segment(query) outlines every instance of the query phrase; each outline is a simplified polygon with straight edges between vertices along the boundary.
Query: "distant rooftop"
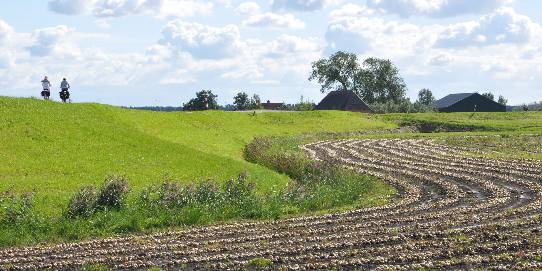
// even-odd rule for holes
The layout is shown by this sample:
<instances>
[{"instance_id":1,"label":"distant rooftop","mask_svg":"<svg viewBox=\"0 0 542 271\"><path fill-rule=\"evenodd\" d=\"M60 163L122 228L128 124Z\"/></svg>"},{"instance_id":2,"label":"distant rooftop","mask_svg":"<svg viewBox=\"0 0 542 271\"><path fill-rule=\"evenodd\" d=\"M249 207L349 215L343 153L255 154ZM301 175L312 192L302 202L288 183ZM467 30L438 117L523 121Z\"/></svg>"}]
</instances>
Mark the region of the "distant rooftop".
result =
<instances>
[{"instance_id":1,"label":"distant rooftop","mask_svg":"<svg viewBox=\"0 0 542 271\"><path fill-rule=\"evenodd\" d=\"M477 93L458 93L456 94L450 94L439 100L435 102L435 107L438 108L445 108L449 107L458 102L475 94Z\"/></svg>"}]
</instances>

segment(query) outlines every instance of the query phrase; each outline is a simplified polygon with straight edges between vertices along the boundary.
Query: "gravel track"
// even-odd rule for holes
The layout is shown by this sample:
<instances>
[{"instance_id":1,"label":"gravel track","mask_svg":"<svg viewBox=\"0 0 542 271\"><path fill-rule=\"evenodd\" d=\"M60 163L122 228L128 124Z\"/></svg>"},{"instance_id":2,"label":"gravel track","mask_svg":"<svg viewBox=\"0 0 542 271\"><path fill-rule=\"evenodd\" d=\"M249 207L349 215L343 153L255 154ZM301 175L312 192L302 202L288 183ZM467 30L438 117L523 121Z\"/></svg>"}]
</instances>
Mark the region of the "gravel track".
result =
<instances>
[{"instance_id":1,"label":"gravel track","mask_svg":"<svg viewBox=\"0 0 542 271\"><path fill-rule=\"evenodd\" d=\"M0 269L19 270L49 269L60 270L79 269L84 263L101 263L120 270L144 270L155 265L168 270L244 270L251 259L263 257L272 261L271 269L294 270L328 270L332 268L343 270L416 270L420 269L465 270L480 268L495 270L529 270L542 269L542 163L535 161L512 161L466 157L460 156L461 149L439 145L429 140L373 139L358 140L324 141L302 146L314 159L336 163L365 174L370 174L381 178L397 188L399 194L388 205L326 215L302 217L266 222L243 223L201 227L182 231L114 238L75 243L0 250Z\"/></svg>"}]
</instances>

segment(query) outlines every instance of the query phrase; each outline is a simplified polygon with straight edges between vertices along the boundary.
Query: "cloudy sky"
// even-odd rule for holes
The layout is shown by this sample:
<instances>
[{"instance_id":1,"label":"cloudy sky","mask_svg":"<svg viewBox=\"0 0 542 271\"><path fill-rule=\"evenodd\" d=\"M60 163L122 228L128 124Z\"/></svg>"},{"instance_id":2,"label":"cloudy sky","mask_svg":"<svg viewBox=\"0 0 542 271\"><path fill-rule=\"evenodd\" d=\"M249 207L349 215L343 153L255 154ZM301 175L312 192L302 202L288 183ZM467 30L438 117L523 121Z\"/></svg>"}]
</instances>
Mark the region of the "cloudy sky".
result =
<instances>
[{"instance_id":1,"label":"cloudy sky","mask_svg":"<svg viewBox=\"0 0 542 271\"><path fill-rule=\"evenodd\" d=\"M390 59L396 63L409 87L409 96L414 98L420 88L430 88L438 98L453 92L491 91L507 97L512 105L542 99L542 0L264 0L246 1L224 0L3 0L0 9L0 95L19 96L39 96L40 80L47 74L57 89L62 77L68 77L75 102L96 102L120 105L178 105L202 89L212 89L218 94L220 103L231 103L233 95L240 90L259 94L263 100L297 102L301 95L316 102L322 97L318 86L308 81L311 62L339 50L354 52L362 58L373 56Z\"/></svg>"}]
</instances>

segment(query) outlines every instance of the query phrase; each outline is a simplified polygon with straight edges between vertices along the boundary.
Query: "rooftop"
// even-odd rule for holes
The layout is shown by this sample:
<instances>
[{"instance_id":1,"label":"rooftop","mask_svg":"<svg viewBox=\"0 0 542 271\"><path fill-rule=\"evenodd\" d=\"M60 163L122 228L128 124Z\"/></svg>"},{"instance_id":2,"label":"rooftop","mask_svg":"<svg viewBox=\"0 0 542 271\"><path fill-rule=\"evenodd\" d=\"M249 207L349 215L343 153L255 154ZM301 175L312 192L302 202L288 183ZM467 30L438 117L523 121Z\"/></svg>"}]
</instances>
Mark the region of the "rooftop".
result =
<instances>
[{"instance_id":1,"label":"rooftop","mask_svg":"<svg viewBox=\"0 0 542 271\"><path fill-rule=\"evenodd\" d=\"M477 93L458 93L456 94L450 94L440 99L435 102L435 107L438 108L445 108L449 107L458 102L475 94Z\"/></svg>"}]
</instances>

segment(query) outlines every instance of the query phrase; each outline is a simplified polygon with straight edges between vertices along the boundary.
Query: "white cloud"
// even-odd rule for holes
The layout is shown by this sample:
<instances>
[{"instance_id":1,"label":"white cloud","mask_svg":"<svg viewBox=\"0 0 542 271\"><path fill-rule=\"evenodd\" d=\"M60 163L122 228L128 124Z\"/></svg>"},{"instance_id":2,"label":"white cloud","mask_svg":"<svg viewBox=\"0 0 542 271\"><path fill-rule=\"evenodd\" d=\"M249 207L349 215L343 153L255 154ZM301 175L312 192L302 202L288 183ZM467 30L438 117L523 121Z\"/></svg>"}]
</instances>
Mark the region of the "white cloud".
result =
<instances>
[{"instance_id":1,"label":"white cloud","mask_svg":"<svg viewBox=\"0 0 542 271\"><path fill-rule=\"evenodd\" d=\"M0 44L7 41L13 33L14 32L11 26L9 25L5 22L1 20L0 21Z\"/></svg>"},{"instance_id":2,"label":"white cloud","mask_svg":"<svg viewBox=\"0 0 542 271\"><path fill-rule=\"evenodd\" d=\"M159 10L158 16L163 18L178 17L176 18L186 17L190 17L195 16L199 14L204 14L202 15L210 14L214 6L211 2L200 0L163 0L162 4Z\"/></svg>"},{"instance_id":3,"label":"white cloud","mask_svg":"<svg viewBox=\"0 0 542 271\"><path fill-rule=\"evenodd\" d=\"M59 25L59 26L40 29L35 30L32 35L34 41L32 45L28 48L32 56L38 56L40 57L49 55L56 51L58 51L67 45L66 40L65 40L68 35L75 30L64 25ZM68 49L64 53L68 54L73 53Z\"/></svg>"},{"instance_id":4,"label":"white cloud","mask_svg":"<svg viewBox=\"0 0 542 271\"><path fill-rule=\"evenodd\" d=\"M482 13L484 12L491 11L503 4L511 0L368 0L367 5L372 8L385 12L397 14L403 17L418 16L441 17L448 17L466 14Z\"/></svg>"},{"instance_id":5,"label":"white cloud","mask_svg":"<svg viewBox=\"0 0 542 271\"><path fill-rule=\"evenodd\" d=\"M99 18L119 17L138 14L151 14L160 17L182 17L193 16L197 14L208 14L213 7L213 3L208 1L200 0L49 0L49 9L54 12L67 15L90 14ZM220 2L222 1L214 0Z\"/></svg>"},{"instance_id":6,"label":"white cloud","mask_svg":"<svg viewBox=\"0 0 542 271\"><path fill-rule=\"evenodd\" d=\"M235 10L236 13L243 15L252 15L260 13L261 8L259 4L255 2L249 1L248 1L240 4Z\"/></svg>"},{"instance_id":7,"label":"white cloud","mask_svg":"<svg viewBox=\"0 0 542 271\"><path fill-rule=\"evenodd\" d=\"M325 37L328 44L327 53L332 53L338 50L344 50L364 54L370 51L375 52L382 52L383 55L406 55L410 54L416 49L417 43L423 36L427 34L425 29L409 23L402 23L395 21L389 21L375 17L342 17L344 18L334 20L330 23L326 32Z\"/></svg>"},{"instance_id":8,"label":"white cloud","mask_svg":"<svg viewBox=\"0 0 542 271\"><path fill-rule=\"evenodd\" d=\"M15 65L15 58L12 53L6 50L0 50L0 69L4 69L9 68Z\"/></svg>"},{"instance_id":9,"label":"white cloud","mask_svg":"<svg viewBox=\"0 0 542 271\"><path fill-rule=\"evenodd\" d=\"M273 10L282 11L314 11L319 10L323 8L334 1L330 0L272 0L272 6Z\"/></svg>"},{"instance_id":10,"label":"white cloud","mask_svg":"<svg viewBox=\"0 0 542 271\"><path fill-rule=\"evenodd\" d=\"M94 5L92 12L94 16L99 17L117 17L146 12L152 12L159 11L161 6L165 2L162 0L98 0Z\"/></svg>"},{"instance_id":11,"label":"white cloud","mask_svg":"<svg viewBox=\"0 0 542 271\"><path fill-rule=\"evenodd\" d=\"M287 57L298 56L301 54L310 54L319 53L321 49L319 45L316 42L296 36L288 35L281 35L276 39L269 44L269 48L267 50L266 56L275 58L280 57Z\"/></svg>"},{"instance_id":12,"label":"white cloud","mask_svg":"<svg viewBox=\"0 0 542 271\"><path fill-rule=\"evenodd\" d=\"M73 15L82 14L89 11L95 1L93 0L50 0L48 3L49 9L57 13L68 15Z\"/></svg>"},{"instance_id":13,"label":"white cloud","mask_svg":"<svg viewBox=\"0 0 542 271\"><path fill-rule=\"evenodd\" d=\"M451 55L443 53L440 53L440 54L430 57L428 64L434 66L445 66L451 63L454 59Z\"/></svg>"},{"instance_id":14,"label":"white cloud","mask_svg":"<svg viewBox=\"0 0 542 271\"><path fill-rule=\"evenodd\" d=\"M223 27L214 27L190 22L186 22L179 20L173 20L166 25L162 30L162 36L161 43L171 46L177 50L187 52L197 58L220 59L235 56L242 48L242 44L240 40L240 35L238 27L234 25L227 25Z\"/></svg>"},{"instance_id":15,"label":"white cloud","mask_svg":"<svg viewBox=\"0 0 542 271\"><path fill-rule=\"evenodd\" d=\"M268 12L267 13L254 15L251 16L242 23L244 26L255 27L266 27L279 28L302 29L305 27L305 23L297 18L292 14L279 14Z\"/></svg>"},{"instance_id":16,"label":"white cloud","mask_svg":"<svg viewBox=\"0 0 542 271\"><path fill-rule=\"evenodd\" d=\"M518 14L511 8L501 8L492 14L484 16L479 21L473 21L451 25L441 32L435 46L449 48L471 46L484 46L498 44L524 44L529 42L534 33L540 29L540 25L532 21L529 17Z\"/></svg>"},{"instance_id":17,"label":"white cloud","mask_svg":"<svg viewBox=\"0 0 542 271\"><path fill-rule=\"evenodd\" d=\"M371 9L364 5L364 6L363 6L350 3L343 5L342 7L332 11L329 16L334 19L339 19L345 17L356 17L373 15L375 11Z\"/></svg>"},{"instance_id":18,"label":"white cloud","mask_svg":"<svg viewBox=\"0 0 542 271\"><path fill-rule=\"evenodd\" d=\"M164 78L163 78L158 82L161 84L169 85L174 84L184 84L194 82L196 81L192 74L189 70L185 69L180 69L173 72L166 74Z\"/></svg>"}]
</instances>

